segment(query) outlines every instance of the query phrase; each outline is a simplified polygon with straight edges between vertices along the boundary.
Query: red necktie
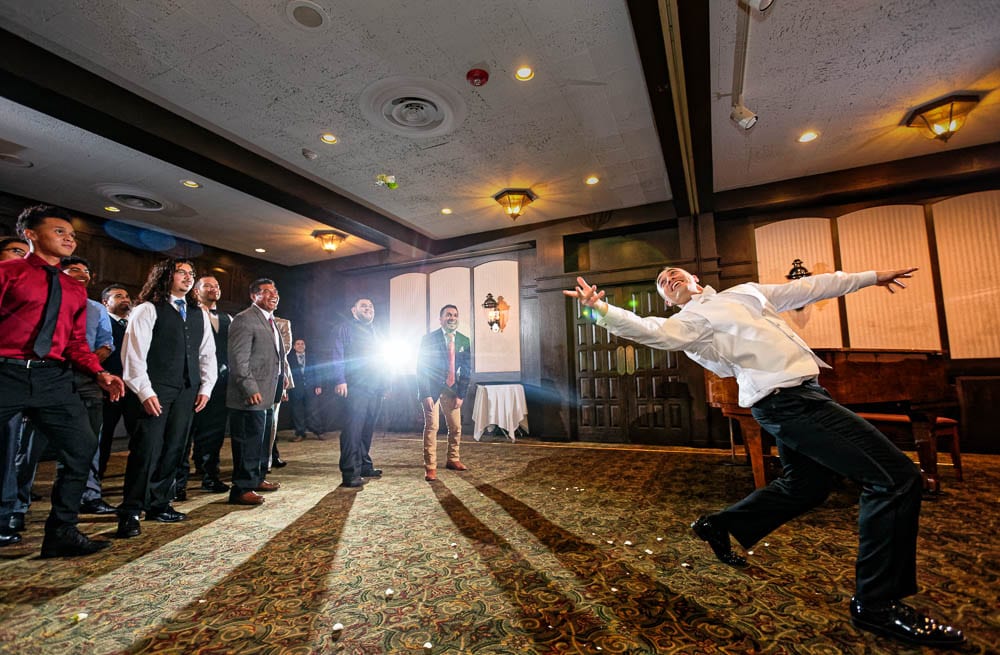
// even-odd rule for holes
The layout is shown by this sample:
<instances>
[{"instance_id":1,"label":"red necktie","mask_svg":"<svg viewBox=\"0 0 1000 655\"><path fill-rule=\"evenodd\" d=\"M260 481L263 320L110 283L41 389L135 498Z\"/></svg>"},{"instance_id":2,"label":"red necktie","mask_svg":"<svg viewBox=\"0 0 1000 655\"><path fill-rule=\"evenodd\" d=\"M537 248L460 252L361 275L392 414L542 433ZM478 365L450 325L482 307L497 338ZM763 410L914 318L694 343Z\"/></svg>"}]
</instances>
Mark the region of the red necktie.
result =
<instances>
[{"instance_id":1,"label":"red necktie","mask_svg":"<svg viewBox=\"0 0 1000 655\"><path fill-rule=\"evenodd\" d=\"M447 334L448 350L448 355L449 365L446 383L448 387L454 386L456 380L455 375L455 357L454 334Z\"/></svg>"}]
</instances>

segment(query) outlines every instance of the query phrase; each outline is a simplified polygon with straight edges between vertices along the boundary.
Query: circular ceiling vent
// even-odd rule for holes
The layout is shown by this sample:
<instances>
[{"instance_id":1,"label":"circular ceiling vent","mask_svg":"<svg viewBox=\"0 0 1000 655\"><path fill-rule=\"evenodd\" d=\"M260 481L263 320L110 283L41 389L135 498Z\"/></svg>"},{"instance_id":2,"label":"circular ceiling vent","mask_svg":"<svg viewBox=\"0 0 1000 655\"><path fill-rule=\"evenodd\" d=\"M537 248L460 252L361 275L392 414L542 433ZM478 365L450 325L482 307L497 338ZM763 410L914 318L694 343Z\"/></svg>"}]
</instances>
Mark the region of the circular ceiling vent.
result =
<instances>
[{"instance_id":1,"label":"circular ceiling vent","mask_svg":"<svg viewBox=\"0 0 1000 655\"><path fill-rule=\"evenodd\" d=\"M394 134L414 138L435 137L450 133L463 122L467 112L465 102L455 90L444 84L427 78L407 77L394 77L375 82L363 91L360 100L361 112L372 124Z\"/></svg>"},{"instance_id":2,"label":"circular ceiling vent","mask_svg":"<svg viewBox=\"0 0 1000 655\"><path fill-rule=\"evenodd\" d=\"M157 212L164 211L171 212L179 207L176 203L172 203L153 193L141 188L125 185L108 184L96 186L96 191L106 200L120 206L135 210L147 212Z\"/></svg>"},{"instance_id":3,"label":"circular ceiling vent","mask_svg":"<svg viewBox=\"0 0 1000 655\"><path fill-rule=\"evenodd\" d=\"M309 0L292 0L286 5L285 12L286 16L294 26L309 31L317 31L325 29L329 26L330 21L325 9L316 3Z\"/></svg>"}]
</instances>

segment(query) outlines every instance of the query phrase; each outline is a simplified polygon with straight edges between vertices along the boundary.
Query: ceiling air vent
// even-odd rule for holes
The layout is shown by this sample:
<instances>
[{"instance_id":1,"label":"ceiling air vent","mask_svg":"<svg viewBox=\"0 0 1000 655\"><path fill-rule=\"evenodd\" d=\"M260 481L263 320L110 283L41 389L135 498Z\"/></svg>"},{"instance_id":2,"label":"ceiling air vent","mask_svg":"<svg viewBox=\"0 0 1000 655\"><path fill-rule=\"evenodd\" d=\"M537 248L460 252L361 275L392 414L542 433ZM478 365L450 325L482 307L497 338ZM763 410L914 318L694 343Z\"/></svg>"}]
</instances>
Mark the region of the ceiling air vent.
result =
<instances>
[{"instance_id":1,"label":"ceiling air vent","mask_svg":"<svg viewBox=\"0 0 1000 655\"><path fill-rule=\"evenodd\" d=\"M161 211L164 207L163 203L148 197L125 193L112 194L112 199L119 204L134 209L142 211Z\"/></svg>"},{"instance_id":2,"label":"ceiling air vent","mask_svg":"<svg viewBox=\"0 0 1000 655\"><path fill-rule=\"evenodd\" d=\"M362 114L375 126L398 135L414 138L435 137L450 133L462 123L467 113L466 105L459 93L446 84L426 78L406 77L394 77L375 82L362 93L360 101Z\"/></svg>"}]
</instances>

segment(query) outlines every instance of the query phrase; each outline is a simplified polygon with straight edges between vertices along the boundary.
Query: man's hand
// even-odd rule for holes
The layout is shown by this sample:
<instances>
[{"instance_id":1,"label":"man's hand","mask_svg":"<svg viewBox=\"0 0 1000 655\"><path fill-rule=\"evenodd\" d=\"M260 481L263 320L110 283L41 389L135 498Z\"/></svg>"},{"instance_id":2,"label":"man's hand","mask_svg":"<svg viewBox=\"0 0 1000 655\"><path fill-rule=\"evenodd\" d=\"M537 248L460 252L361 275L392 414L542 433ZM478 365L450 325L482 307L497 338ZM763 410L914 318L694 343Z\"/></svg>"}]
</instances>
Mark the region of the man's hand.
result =
<instances>
[{"instance_id":1,"label":"man's hand","mask_svg":"<svg viewBox=\"0 0 1000 655\"><path fill-rule=\"evenodd\" d=\"M259 405L262 401L262 395L259 393L255 393L247 398L245 402L249 406Z\"/></svg>"},{"instance_id":2,"label":"man's hand","mask_svg":"<svg viewBox=\"0 0 1000 655\"><path fill-rule=\"evenodd\" d=\"M584 306L591 308L603 316L607 315L608 305L603 299L606 292L598 290L596 285L589 285L583 277L577 277L577 287L573 290L562 290L565 296L573 298L578 298Z\"/></svg>"},{"instance_id":3,"label":"man's hand","mask_svg":"<svg viewBox=\"0 0 1000 655\"><path fill-rule=\"evenodd\" d=\"M315 395L317 396L321 395L323 391L322 387L316 387L314 390Z\"/></svg>"},{"instance_id":4,"label":"man's hand","mask_svg":"<svg viewBox=\"0 0 1000 655\"><path fill-rule=\"evenodd\" d=\"M463 399L461 398L457 398L456 396L455 404L456 408L460 408L461 407L463 403Z\"/></svg>"},{"instance_id":5,"label":"man's hand","mask_svg":"<svg viewBox=\"0 0 1000 655\"><path fill-rule=\"evenodd\" d=\"M912 277L912 273L919 269L915 267L888 271L881 271L877 272L877 280L876 285L886 287L890 293L896 293L892 285L894 284L901 288L906 288L906 285L899 281L899 278L907 279Z\"/></svg>"},{"instance_id":6,"label":"man's hand","mask_svg":"<svg viewBox=\"0 0 1000 655\"><path fill-rule=\"evenodd\" d=\"M162 409L157 396L154 395L142 402L142 405L147 414L151 416L160 416L162 412Z\"/></svg>"},{"instance_id":7,"label":"man's hand","mask_svg":"<svg viewBox=\"0 0 1000 655\"><path fill-rule=\"evenodd\" d=\"M346 398L348 395L348 385L345 383L340 383L335 386L335 395Z\"/></svg>"},{"instance_id":8,"label":"man's hand","mask_svg":"<svg viewBox=\"0 0 1000 655\"><path fill-rule=\"evenodd\" d=\"M422 401L423 406L426 411L432 411L434 408L435 402L432 397L425 397Z\"/></svg>"},{"instance_id":9,"label":"man's hand","mask_svg":"<svg viewBox=\"0 0 1000 655\"><path fill-rule=\"evenodd\" d=\"M125 387L121 378L105 371L96 376L96 381L102 390L108 393L111 401L114 402L120 399L125 394Z\"/></svg>"},{"instance_id":10,"label":"man's hand","mask_svg":"<svg viewBox=\"0 0 1000 655\"><path fill-rule=\"evenodd\" d=\"M194 408L195 414L203 410L207 404L209 397L208 395L198 394L196 397Z\"/></svg>"},{"instance_id":11,"label":"man's hand","mask_svg":"<svg viewBox=\"0 0 1000 655\"><path fill-rule=\"evenodd\" d=\"M289 400L288 393L287 389L282 391L281 399L279 399L283 402L287 402Z\"/></svg>"}]
</instances>

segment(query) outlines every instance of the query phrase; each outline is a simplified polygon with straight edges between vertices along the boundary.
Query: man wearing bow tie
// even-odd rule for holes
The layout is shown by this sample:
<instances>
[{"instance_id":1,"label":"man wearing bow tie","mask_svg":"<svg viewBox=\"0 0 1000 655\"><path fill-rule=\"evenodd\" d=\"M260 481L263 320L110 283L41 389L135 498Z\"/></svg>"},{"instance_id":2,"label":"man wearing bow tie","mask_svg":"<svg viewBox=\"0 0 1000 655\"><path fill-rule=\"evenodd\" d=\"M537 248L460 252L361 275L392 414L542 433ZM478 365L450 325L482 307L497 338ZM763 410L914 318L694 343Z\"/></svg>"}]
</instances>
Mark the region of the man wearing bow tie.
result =
<instances>
[{"instance_id":1,"label":"man wearing bow tie","mask_svg":"<svg viewBox=\"0 0 1000 655\"><path fill-rule=\"evenodd\" d=\"M181 461L192 416L203 409L207 403L217 378L215 343L209 330L206 310L187 303L186 296L194 284L194 265L186 259L166 259L154 265L139 296L140 303L132 312L123 343L124 380L136 395L142 409L126 465L123 502L119 507L118 538L128 538L140 535L139 514L145 509L146 520L170 523L184 520L188 516L169 505L174 496L176 472Z\"/></svg>"},{"instance_id":2,"label":"man wearing bow tie","mask_svg":"<svg viewBox=\"0 0 1000 655\"><path fill-rule=\"evenodd\" d=\"M461 407L471 379L471 350L469 338L457 331L459 316L458 308L451 304L443 306L439 313L441 329L432 331L422 338L417 365L418 396L421 402L424 415L424 451L425 481L432 482L436 480L436 440L439 424L439 409L445 414L448 431L448 450L446 468L458 471L469 470L459 459L461 432Z\"/></svg>"}]
</instances>

